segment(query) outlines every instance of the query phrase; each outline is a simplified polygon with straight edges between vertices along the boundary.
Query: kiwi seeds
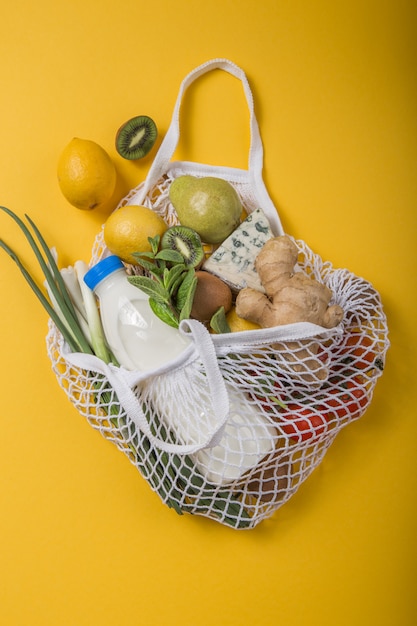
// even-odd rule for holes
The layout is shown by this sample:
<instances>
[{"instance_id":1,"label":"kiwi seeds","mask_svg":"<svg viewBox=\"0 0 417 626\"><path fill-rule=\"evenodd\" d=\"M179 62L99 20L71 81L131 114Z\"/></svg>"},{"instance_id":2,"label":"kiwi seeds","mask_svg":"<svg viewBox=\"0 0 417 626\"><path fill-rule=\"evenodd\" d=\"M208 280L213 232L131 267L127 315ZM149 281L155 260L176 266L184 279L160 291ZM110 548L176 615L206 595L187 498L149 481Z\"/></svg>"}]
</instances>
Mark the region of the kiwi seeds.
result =
<instances>
[{"instance_id":1,"label":"kiwi seeds","mask_svg":"<svg viewBox=\"0 0 417 626\"><path fill-rule=\"evenodd\" d=\"M155 143L158 133L156 124L150 117L143 115L131 118L117 130L115 145L117 152L124 158L130 160L135 160L143 158L152 148Z\"/></svg>"},{"instance_id":2,"label":"kiwi seeds","mask_svg":"<svg viewBox=\"0 0 417 626\"><path fill-rule=\"evenodd\" d=\"M204 251L200 236L191 228L180 225L176 225L167 229L163 235L161 241L161 249L172 249L178 251L183 257L186 265L192 267L196 267L200 264L204 257Z\"/></svg>"}]
</instances>

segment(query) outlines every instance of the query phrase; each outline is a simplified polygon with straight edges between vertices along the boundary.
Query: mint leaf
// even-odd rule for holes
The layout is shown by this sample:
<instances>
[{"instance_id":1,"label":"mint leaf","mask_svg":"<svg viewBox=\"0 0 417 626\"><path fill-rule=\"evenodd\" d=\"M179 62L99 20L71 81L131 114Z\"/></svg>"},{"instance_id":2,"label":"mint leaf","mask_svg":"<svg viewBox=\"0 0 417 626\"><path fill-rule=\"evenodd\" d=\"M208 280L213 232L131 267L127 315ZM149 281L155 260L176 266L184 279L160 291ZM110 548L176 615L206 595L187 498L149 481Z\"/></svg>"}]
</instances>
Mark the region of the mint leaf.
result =
<instances>
[{"instance_id":1,"label":"mint leaf","mask_svg":"<svg viewBox=\"0 0 417 626\"><path fill-rule=\"evenodd\" d=\"M184 319L188 319L191 313L195 292L197 285L198 278L194 274L188 285L187 290L184 294L184 298L185 298L180 310L180 321ZM180 288L181 289L185 282L184 280Z\"/></svg>"},{"instance_id":2,"label":"mint leaf","mask_svg":"<svg viewBox=\"0 0 417 626\"><path fill-rule=\"evenodd\" d=\"M169 294L162 284L156 281L151 278L142 276L129 276L128 279L129 282L140 289L146 294L150 297L154 298L157 302L163 303L170 302Z\"/></svg>"},{"instance_id":3,"label":"mint leaf","mask_svg":"<svg viewBox=\"0 0 417 626\"><path fill-rule=\"evenodd\" d=\"M171 296L175 293L179 285L182 281L182 275L186 268L185 264L183 263L175 265L164 274L164 284L166 288L169 292Z\"/></svg>"},{"instance_id":4,"label":"mint leaf","mask_svg":"<svg viewBox=\"0 0 417 626\"><path fill-rule=\"evenodd\" d=\"M162 260L173 263L184 263L184 258L178 251L170 249L163 249L155 255L155 260Z\"/></svg>"},{"instance_id":5,"label":"mint leaf","mask_svg":"<svg viewBox=\"0 0 417 626\"><path fill-rule=\"evenodd\" d=\"M152 298L149 299L149 304L154 314L164 322L169 325L175 328L178 328L179 324L178 318L175 314L172 309L169 305L165 303L161 303L157 301Z\"/></svg>"},{"instance_id":6,"label":"mint leaf","mask_svg":"<svg viewBox=\"0 0 417 626\"><path fill-rule=\"evenodd\" d=\"M158 251L160 243L160 235L156 235L154 238L148 237L148 241L150 244L153 255L156 255Z\"/></svg>"},{"instance_id":7,"label":"mint leaf","mask_svg":"<svg viewBox=\"0 0 417 626\"><path fill-rule=\"evenodd\" d=\"M193 289L193 296L197 280L195 276L195 272L194 268L190 268L185 274L184 278L178 288L176 300L177 307L180 312L182 310L188 298L189 290ZM195 286L193 287L194 280L195 278Z\"/></svg>"},{"instance_id":8,"label":"mint leaf","mask_svg":"<svg viewBox=\"0 0 417 626\"><path fill-rule=\"evenodd\" d=\"M227 321L226 316L225 310L222 305L213 315L210 321L210 326L215 332L220 334L225 333L230 333L231 330Z\"/></svg>"},{"instance_id":9,"label":"mint leaf","mask_svg":"<svg viewBox=\"0 0 417 626\"><path fill-rule=\"evenodd\" d=\"M152 273L158 272L158 269L154 262L154 261L149 260L140 254L138 253L133 253L133 255L137 261L138 264L146 270L147 270ZM150 257L148 258L152 258L154 257Z\"/></svg>"}]
</instances>

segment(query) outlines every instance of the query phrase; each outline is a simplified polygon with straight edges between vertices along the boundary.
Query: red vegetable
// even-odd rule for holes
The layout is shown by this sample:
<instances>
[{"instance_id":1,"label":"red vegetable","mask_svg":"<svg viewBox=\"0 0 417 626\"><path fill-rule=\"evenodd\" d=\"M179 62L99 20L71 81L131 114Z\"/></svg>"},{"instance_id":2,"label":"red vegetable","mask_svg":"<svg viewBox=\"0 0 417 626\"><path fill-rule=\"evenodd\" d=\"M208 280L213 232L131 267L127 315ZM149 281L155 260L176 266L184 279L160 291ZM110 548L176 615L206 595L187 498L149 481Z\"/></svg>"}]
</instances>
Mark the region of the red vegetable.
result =
<instances>
[{"instance_id":1,"label":"red vegetable","mask_svg":"<svg viewBox=\"0 0 417 626\"><path fill-rule=\"evenodd\" d=\"M358 333L351 333L345 341L341 352L344 357L342 361L345 364L349 364L356 369L364 370L374 366L382 368L381 363L378 359L378 353L371 338L365 335Z\"/></svg>"},{"instance_id":2,"label":"red vegetable","mask_svg":"<svg viewBox=\"0 0 417 626\"><path fill-rule=\"evenodd\" d=\"M360 377L354 377L340 384L340 388L334 387L329 392L331 397L326 399L326 404L332 408L335 416L341 419L346 418L355 418L360 416L370 401L368 395Z\"/></svg>"},{"instance_id":3,"label":"red vegetable","mask_svg":"<svg viewBox=\"0 0 417 626\"><path fill-rule=\"evenodd\" d=\"M253 371L249 373L257 379L259 375L260 393L251 394L258 402L263 410L270 412L272 417L279 421L280 427L294 442L314 441L326 432L336 420L348 420L355 419L361 416L370 401L370 397L364 384L366 377L365 370L375 367L382 369L382 361L378 357L378 352L373 341L368 337L359 333L352 333L346 337L343 345L339 347L328 382L323 390L323 394L315 397L307 394L301 394L302 400L297 401L295 397L288 397L286 388L278 376L273 383L274 391L262 393L262 387L263 377Z\"/></svg>"},{"instance_id":4,"label":"red vegetable","mask_svg":"<svg viewBox=\"0 0 417 626\"><path fill-rule=\"evenodd\" d=\"M327 426L328 418L325 406L309 407L300 405L295 403L292 403L287 405L287 409L283 416L281 426L282 430L295 441L305 441L311 439L315 439L327 431L328 425Z\"/></svg>"}]
</instances>

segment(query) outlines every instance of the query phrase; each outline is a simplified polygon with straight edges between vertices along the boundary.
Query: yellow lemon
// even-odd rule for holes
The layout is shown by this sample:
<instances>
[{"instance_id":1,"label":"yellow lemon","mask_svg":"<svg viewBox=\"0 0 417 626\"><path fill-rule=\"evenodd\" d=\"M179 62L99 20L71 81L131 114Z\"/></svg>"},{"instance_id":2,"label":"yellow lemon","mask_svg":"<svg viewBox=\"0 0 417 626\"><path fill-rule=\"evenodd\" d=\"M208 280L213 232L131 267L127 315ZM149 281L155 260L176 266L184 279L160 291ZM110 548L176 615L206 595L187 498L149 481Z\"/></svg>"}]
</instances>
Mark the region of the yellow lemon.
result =
<instances>
[{"instance_id":1,"label":"yellow lemon","mask_svg":"<svg viewBox=\"0 0 417 626\"><path fill-rule=\"evenodd\" d=\"M237 332L241 331L252 330L262 328L257 324L249 321L242 318L237 315L235 307L233 307L226 316L227 321L229 325L231 332Z\"/></svg>"},{"instance_id":2,"label":"yellow lemon","mask_svg":"<svg viewBox=\"0 0 417 626\"><path fill-rule=\"evenodd\" d=\"M60 189L69 203L79 209L90 210L99 207L112 197L116 183L116 170L113 162L105 150L99 145L95 141L73 138L65 148L59 158L57 172Z\"/></svg>"},{"instance_id":3,"label":"yellow lemon","mask_svg":"<svg viewBox=\"0 0 417 626\"><path fill-rule=\"evenodd\" d=\"M112 213L107 219L104 225L104 240L107 247L112 253L118 256L127 263L137 264L137 260L131 254L138 252L149 252L151 249L148 239L149 237L162 236L168 227L164 220L150 209L144 206L132 205L127 205L121 207Z\"/></svg>"}]
</instances>

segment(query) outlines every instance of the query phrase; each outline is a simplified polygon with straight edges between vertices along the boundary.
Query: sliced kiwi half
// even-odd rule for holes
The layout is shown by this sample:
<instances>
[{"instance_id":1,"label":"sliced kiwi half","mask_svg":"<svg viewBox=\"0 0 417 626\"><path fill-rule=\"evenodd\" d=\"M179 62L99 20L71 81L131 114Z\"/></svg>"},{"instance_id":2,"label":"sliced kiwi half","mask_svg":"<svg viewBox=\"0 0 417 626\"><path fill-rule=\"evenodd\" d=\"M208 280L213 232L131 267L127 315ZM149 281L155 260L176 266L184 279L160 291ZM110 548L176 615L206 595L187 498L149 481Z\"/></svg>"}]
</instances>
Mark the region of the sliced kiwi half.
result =
<instances>
[{"instance_id":1,"label":"sliced kiwi half","mask_svg":"<svg viewBox=\"0 0 417 626\"><path fill-rule=\"evenodd\" d=\"M152 148L156 140L158 132L155 122L148 116L142 115L131 118L117 130L115 145L117 152L124 158L130 160L142 159Z\"/></svg>"},{"instance_id":2,"label":"sliced kiwi half","mask_svg":"<svg viewBox=\"0 0 417 626\"><path fill-rule=\"evenodd\" d=\"M192 267L196 267L200 264L204 257L204 251L201 239L197 232L190 228L182 225L169 227L162 236L160 245L162 249L172 249L178 251L183 257L186 265Z\"/></svg>"}]
</instances>

